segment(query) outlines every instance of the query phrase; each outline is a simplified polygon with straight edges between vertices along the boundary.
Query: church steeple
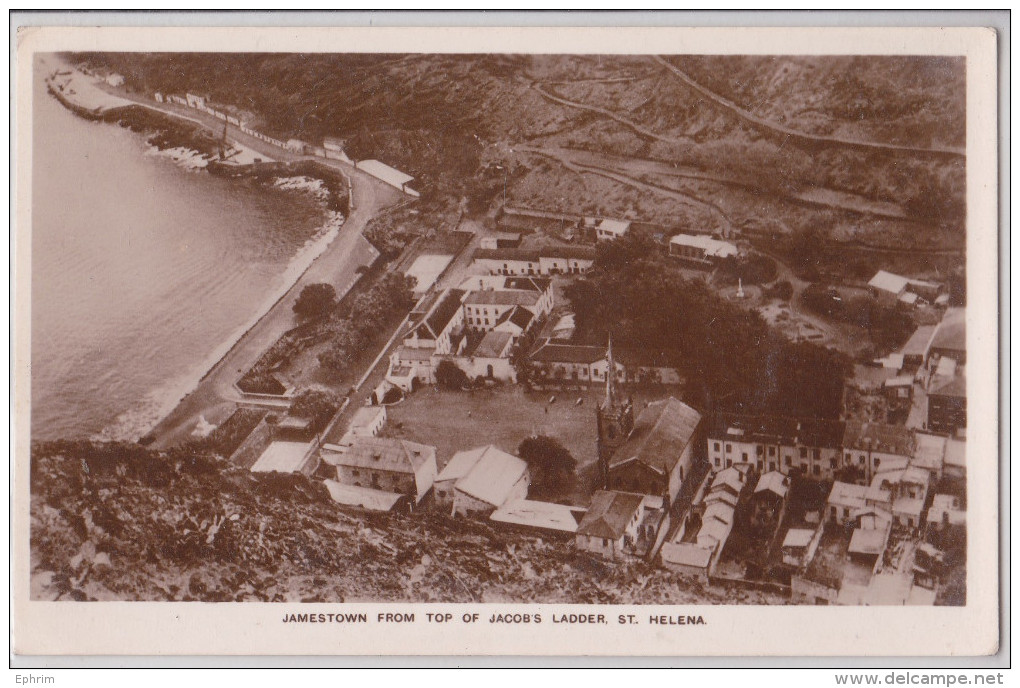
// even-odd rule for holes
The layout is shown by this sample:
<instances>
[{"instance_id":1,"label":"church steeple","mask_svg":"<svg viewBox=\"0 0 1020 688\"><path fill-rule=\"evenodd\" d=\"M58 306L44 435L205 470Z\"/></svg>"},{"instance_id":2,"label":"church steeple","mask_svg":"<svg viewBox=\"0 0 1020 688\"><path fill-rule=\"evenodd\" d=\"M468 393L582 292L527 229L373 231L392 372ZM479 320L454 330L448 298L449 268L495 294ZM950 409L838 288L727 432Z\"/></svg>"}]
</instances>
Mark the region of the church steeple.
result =
<instances>
[{"instance_id":1,"label":"church steeple","mask_svg":"<svg viewBox=\"0 0 1020 688\"><path fill-rule=\"evenodd\" d=\"M600 471L600 482L608 487L610 474L609 463L613 454L627 439L634 425L633 405L629 399L621 403L617 398L615 358L613 352L611 334L608 341L606 358L607 362L605 400L596 409L597 454Z\"/></svg>"},{"instance_id":2,"label":"church steeple","mask_svg":"<svg viewBox=\"0 0 1020 688\"><path fill-rule=\"evenodd\" d=\"M608 364L606 379L606 397L604 406L607 410L612 409L615 405L615 363L613 354L611 333L608 338L607 358Z\"/></svg>"}]
</instances>

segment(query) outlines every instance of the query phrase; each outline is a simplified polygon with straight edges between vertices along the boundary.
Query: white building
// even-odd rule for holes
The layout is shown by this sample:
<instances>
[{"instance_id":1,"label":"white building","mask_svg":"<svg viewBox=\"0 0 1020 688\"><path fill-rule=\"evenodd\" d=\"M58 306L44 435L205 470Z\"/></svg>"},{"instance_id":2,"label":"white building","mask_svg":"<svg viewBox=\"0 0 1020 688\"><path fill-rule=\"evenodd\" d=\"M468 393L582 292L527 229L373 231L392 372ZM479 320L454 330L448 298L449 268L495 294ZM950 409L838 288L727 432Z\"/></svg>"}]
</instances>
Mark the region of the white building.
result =
<instances>
[{"instance_id":1,"label":"white building","mask_svg":"<svg viewBox=\"0 0 1020 688\"><path fill-rule=\"evenodd\" d=\"M670 255L689 261L707 264L713 264L727 257L735 257L739 256L739 250L734 244L716 239L706 235L696 235L678 234L670 239L669 248Z\"/></svg>"}]
</instances>

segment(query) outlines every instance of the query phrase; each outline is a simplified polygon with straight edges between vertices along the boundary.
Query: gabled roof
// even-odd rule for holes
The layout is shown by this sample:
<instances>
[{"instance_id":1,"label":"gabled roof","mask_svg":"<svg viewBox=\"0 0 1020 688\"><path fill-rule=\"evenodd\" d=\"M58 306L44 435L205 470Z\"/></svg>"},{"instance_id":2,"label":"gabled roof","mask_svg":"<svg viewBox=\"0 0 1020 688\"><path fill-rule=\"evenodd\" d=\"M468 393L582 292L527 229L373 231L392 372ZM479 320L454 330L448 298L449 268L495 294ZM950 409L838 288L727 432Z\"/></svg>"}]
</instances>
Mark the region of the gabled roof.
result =
<instances>
[{"instance_id":1,"label":"gabled roof","mask_svg":"<svg viewBox=\"0 0 1020 688\"><path fill-rule=\"evenodd\" d=\"M465 475L455 483L455 489L471 497L492 505L498 508L504 504L512 489L527 472L528 468L524 461L491 445L484 447L478 459Z\"/></svg>"},{"instance_id":2,"label":"gabled roof","mask_svg":"<svg viewBox=\"0 0 1020 688\"><path fill-rule=\"evenodd\" d=\"M633 493L613 491L599 491L594 494L588 510L578 528L577 533L594 537L606 538L616 540L623 536L627 526L643 502L643 495Z\"/></svg>"},{"instance_id":3,"label":"gabled roof","mask_svg":"<svg viewBox=\"0 0 1020 688\"><path fill-rule=\"evenodd\" d=\"M495 321L494 326L497 327L504 323L509 323L514 325L523 331L528 327L534 318L534 314L526 308L519 306L514 306L513 308L505 312Z\"/></svg>"},{"instance_id":4,"label":"gabled roof","mask_svg":"<svg viewBox=\"0 0 1020 688\"><path fill-rule=\"evenodd\" d=\"M483 290L471 292L462 302L466 305L488 305L535 306L541 298L540 292L520 289L504 289L502 290Z\"/></svg>"},{"instance_id":5,"label":"gabled roof","mask_svg":"<svg viewBox=\"0 0 1020 688\"><path fill-rule=\"evenodd\" d=\"M358 436L349 449L336 460L338 465L410 474L415 474L425 466L430 458L434 461L436 448L402 439L362 436Z\"/></svg>"},{"instance_id":6,"label":"gabled roof","mask_svg":"<svg viewBox=\"0 0 1020 688\"><path fill-rule=\"evenodd\" d=\"M424 319L414 330L419 338L426 339L437 339L460 309L464 293L461 289L448 289L439 300Z\"/></svg>"},{"instance_id":7,"label":"gabled roof","mask_svg":"<svg viewBox=\"0 0 1020 688\"><path fill-rule=\"evenodd\" d=\"M475 465L481 457L484 452L489 449L492 445L487 445L455 453L436 478L436 482L443 482L451 480L456 481L468 473Z\"/></svg>"},{"instance_id":8,"label":"gabled roof","mask_svg":"<svg viewBox=\"0 0 1020 688\"><path fill-rule=\"evenodd\" d=\"M734 467L731 466L718 472L712 481L710 488L713 491L725 485L731 486L738 495L746 481L746 476Z\"/></svg>"},{"instance_id":9,"label":"gabled roof","mask_svg":"<svg viewBox=\"0 0 1020 688\"><path fill-rule=\"evenodd\" d=\"M530 356L531 360L535 361L553 363L579 363L590 364L606 358L606 346L588 346L557 344L553 344L546 340L543 344L533 351Z\"/></svg>"},{"instance_id":10,"label":"gabled roof","mask_svg":"<svg viewBox=\"0 0 1020 688\"><path fill-rule=\"evenodd\" d=\"M770 471L761 476L755 488L754 493L770 492L776 495L781 499L785 498L789 489L789 478L778 471Z\"/></svg>"},{"instance_id":11,"label":"gabled roof","mask_svg":"<svg viewBox=\"0 0 1020 688\"><path fill-rule=\"evenodd\" d=\"M701 414L689 406L672 397L649 404L638 416L626 442L614 452L609 469L633 459L665 474L671 473L681 455L691 442L701 421Z\"/></svg>"},{"instance_id":12,"label":"gabled roof","mask_svg":"<svg viewBox=\"0 0 1020 688\"><path fill-rule=\"evenodd\" d=\"M509 332L489 331L484 336L470 355L483 358L499 358L506 350L507 344L512 340L512 336Z\"/></svg>"}]
</instances>

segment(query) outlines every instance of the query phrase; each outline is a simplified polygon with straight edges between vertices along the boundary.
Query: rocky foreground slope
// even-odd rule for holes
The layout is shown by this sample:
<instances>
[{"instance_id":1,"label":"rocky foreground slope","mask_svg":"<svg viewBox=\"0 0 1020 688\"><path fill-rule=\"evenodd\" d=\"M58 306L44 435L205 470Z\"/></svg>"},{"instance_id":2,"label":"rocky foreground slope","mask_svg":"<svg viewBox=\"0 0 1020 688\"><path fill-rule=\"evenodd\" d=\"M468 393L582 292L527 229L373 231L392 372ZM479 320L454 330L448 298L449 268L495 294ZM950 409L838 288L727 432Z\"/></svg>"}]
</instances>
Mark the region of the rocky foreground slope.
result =
<instances>
[{"instance_id":1,"label":"rocky foreground slope","mask_svg":"<svg viewBox=\"0 0 1020 688\"><path fill-rule=\"evenodd\" d=\"M423 513L410 516L391 516L341 511L320 483L298 476L258 475L223 465L219 459L182 450L163 454L126 444L53 443L34 447L31 471L31 579L33 600L335 601L643 603L783 603L781 598L741 590L703 589L665 571L640 564L609 564L576 553L569 541L546 541L520 533L500 531L485 523Z\"/></svg>"}]
</instances>

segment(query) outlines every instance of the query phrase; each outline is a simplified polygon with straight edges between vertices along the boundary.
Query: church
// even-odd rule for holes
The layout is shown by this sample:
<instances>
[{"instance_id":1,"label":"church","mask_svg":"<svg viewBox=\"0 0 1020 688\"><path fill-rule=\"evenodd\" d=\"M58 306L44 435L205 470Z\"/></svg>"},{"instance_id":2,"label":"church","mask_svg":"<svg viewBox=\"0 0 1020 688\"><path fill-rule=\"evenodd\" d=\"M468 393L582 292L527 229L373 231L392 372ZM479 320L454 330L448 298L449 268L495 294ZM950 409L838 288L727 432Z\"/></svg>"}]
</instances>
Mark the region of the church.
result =
<instances>
[{"instance_id":1,"label":"church","mask_svg":"<svg viewBox=\"0 0 1020 688\"><path fill-rule=\"evenodd\" d=\"M694 409L671 396L648 404L635 418L632 399L621 400L616 389L615 369L611 338L607 349L609 362L604 402L596 409L597 449L601 484L607 489L661 496L667 506L673 503L698 457L696 452L704 445L699 439L702 428L702 416Z\"/></svg>"}]
</instances>

